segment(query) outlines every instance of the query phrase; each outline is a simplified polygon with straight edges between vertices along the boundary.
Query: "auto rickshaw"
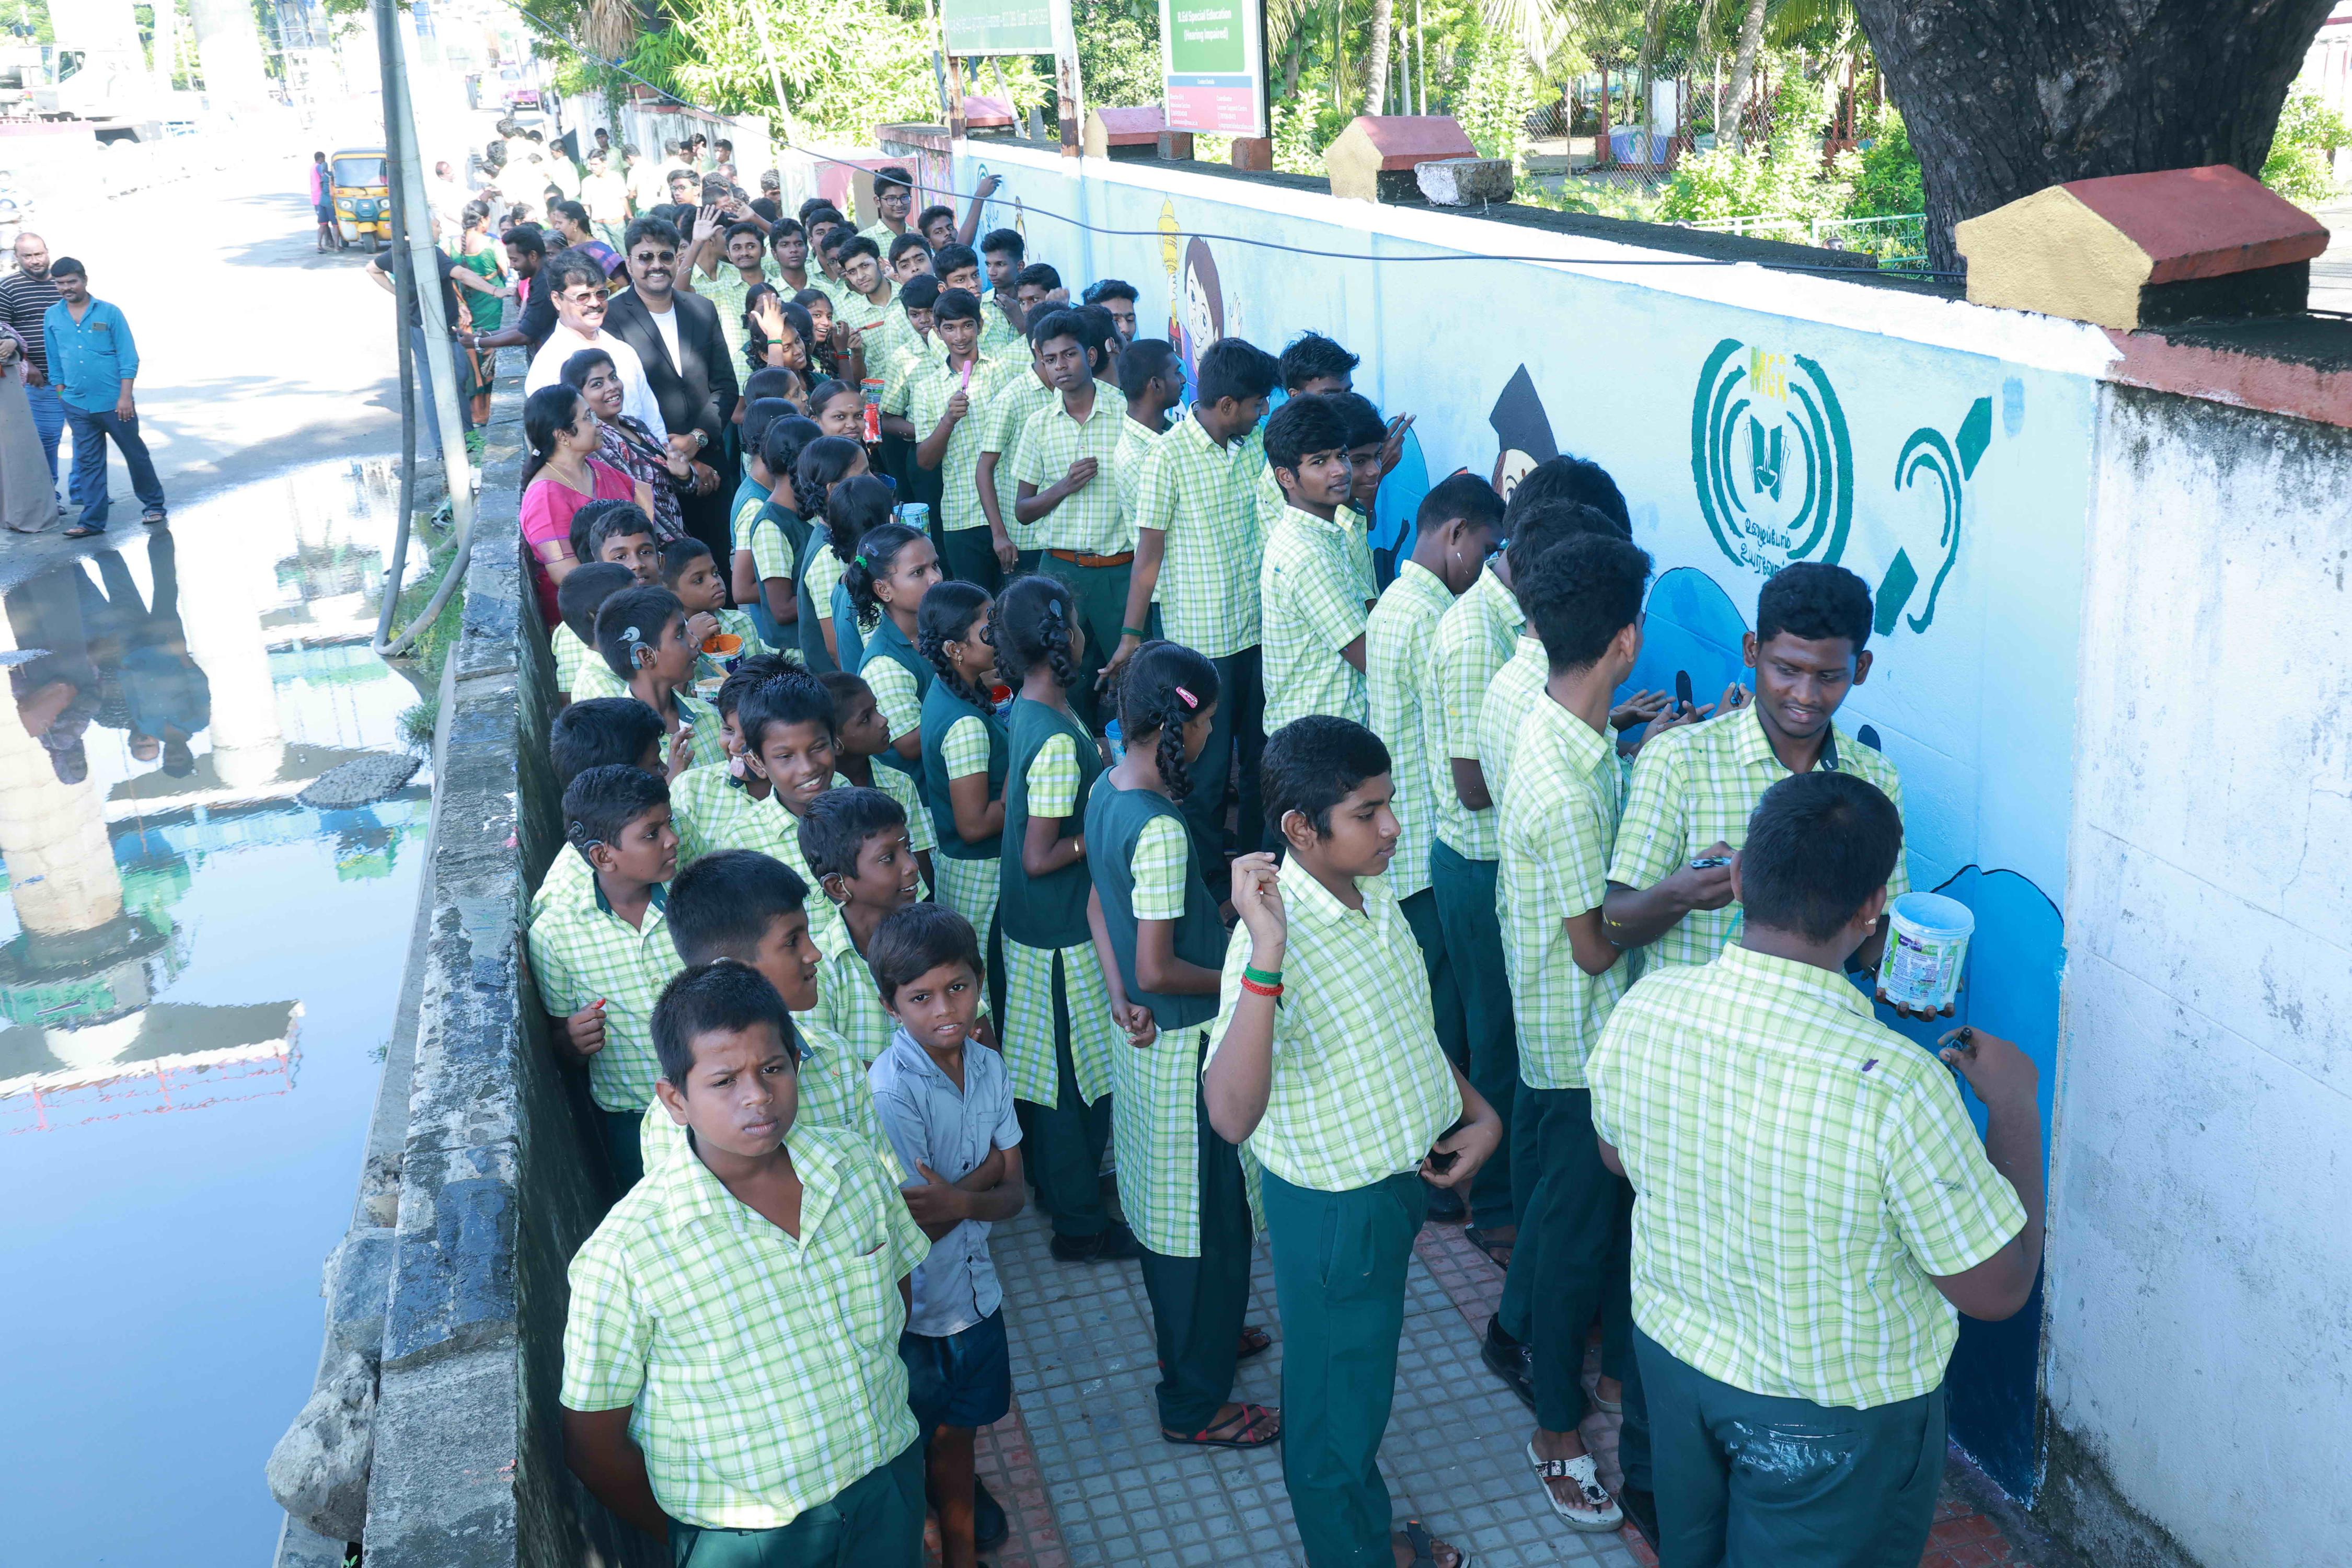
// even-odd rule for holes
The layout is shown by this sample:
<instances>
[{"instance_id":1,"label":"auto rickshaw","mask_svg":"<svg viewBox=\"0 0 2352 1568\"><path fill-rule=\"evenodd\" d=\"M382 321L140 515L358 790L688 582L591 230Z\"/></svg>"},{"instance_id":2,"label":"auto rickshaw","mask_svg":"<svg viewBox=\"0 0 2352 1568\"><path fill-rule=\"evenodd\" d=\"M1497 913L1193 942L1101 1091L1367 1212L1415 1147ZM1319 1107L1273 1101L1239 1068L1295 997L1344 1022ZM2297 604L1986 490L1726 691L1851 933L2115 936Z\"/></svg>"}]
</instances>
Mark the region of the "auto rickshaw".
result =
<instances>
[{"instance_id":1,"label":"auto rickshaw","mask_svg":"<svg viewBox=\"0 0 2352 1568\"><path fill-rule=\"evenodd\" d=\"M329 160L332 205L339 244L348 245L353 237L367 236L372 251L381 251L393 234L387 155L383 148L357 148L333 152Z\"/></svg>"}]
</instances>

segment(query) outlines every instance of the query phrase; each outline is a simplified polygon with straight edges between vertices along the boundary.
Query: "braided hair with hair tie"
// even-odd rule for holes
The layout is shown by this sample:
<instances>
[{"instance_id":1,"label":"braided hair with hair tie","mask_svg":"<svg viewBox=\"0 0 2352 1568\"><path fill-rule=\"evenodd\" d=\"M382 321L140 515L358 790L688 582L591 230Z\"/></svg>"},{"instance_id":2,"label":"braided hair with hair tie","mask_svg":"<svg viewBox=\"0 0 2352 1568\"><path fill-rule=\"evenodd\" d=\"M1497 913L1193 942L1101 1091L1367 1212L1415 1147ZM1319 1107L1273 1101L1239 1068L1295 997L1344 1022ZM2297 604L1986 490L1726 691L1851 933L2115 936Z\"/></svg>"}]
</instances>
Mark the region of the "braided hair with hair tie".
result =
<instances>
[{"instance_id":1,"label":"braided hair with hair tie","mask_svg":"<svg viewBox=\"0 0 2352 1568\"><path fill-rule=\"evenodd\" d=\"M952 696L984 713L992 707L990 696L961 676L946 648L947 643L971 641L975 624L993 609L990 595L977 585L959 580L942 580L927 590L919 606L916 645L919 654L931 666Z\"/></svg>"},{"instance_id":2,"label":"braided hair with hair tie","mask_svg":"<svg viewBox=\"0 0 2352 1568\"><path fill-rule=\"evenodd\" d=\"M1006 584L992 610L991 633L996 651L999 679L1017 691L1024 685L1028 670L1041 663L1047 664L1060 686L1072 687L1077 679L1073 643L1073 604L1067 587L1055 579L1033 573Z\"/></svg>"},{"instance_id":3,"label":"braided hair with hair tie","mask_svg":"<svg viewBox=\"0 0 2352 1568\"><path fill-rule=\"evenodd\" d=\"M861 628L878 626L883 608L876 590L877 582L892 573L900 552L927 536L899 523L887 522L868 529L858 541L843 579Z\"/></svg>"},{"instance_id":4,"label":"braided hair with hair tie","mask_svg":"<svg viewBox=\"0 0 2352 1568\"><path fill-rule=\"evenodd\" d=\"M1154 758L1161 782L1172 800L1181 802L1190 795L1192 784L1184 752L1184 727L1218 700L1221 685L1213 663L1185 646L1157 638L1140 647L1126 666L1118 690L1120 727L1130 747L1142 736L1157 732Z\"/></svg>"}]
</instances>

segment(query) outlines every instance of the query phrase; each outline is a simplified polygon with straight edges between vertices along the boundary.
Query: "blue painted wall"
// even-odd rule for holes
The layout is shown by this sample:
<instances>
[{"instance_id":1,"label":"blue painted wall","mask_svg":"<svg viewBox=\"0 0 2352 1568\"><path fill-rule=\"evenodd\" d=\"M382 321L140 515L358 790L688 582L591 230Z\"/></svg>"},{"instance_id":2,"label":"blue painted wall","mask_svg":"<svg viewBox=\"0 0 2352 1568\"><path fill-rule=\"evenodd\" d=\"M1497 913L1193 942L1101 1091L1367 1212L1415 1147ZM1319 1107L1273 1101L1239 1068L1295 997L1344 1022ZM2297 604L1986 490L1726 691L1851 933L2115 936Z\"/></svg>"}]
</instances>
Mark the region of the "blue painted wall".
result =
<instances>
[{"instance_id":1,"label":"blue painted wall","mask_svg":"<svg viewBox=\"0 0 2352 1568\"><path fill-rule=\"evenodd\" d=\"M2074 691L2095 389L2094 382L1905 338L1904 325L1944 306L1853 286L1851 309L1812 321L1694 296L1694 269L1594 275L1448 251L1385 233L1380 210L1268 186L1107 166L990 149L957 158L954 184L968 190L983 163L1005 179L988 226L1011 223L1073 285L1116 275L1139 287L1142 332L1172 336L1189 363L1216 336L1241 335L1271 351L1305 329L1326 331L1364 357L1355 385L1390 414L1414 413L1418 452L1382 495L1379 527L1400 528L1423 488L1459 468L1513 475L1558 450L1595 458L1612 471L1632 505L1637 541L1657 557L1644 656L1632 684L1665 689L1686 668L1704 701L1740 673L1739 648L1763 577L1792 559L1838 561L1872 583L1878 603L1874 668L1840 715L1848 729L1868 723L1903 772L1914 885L1944 888L1976 910L1979 924L1960 1018L2020 1041L2042 1068L2045 1131L2053 1081L2074 735ZM1966 1323L1950 1377L1954 1433L2012 1495L2032 1493L2040 1300L2006 1325ZM1464 248L1526 249L1523 230L1447 219ZM1268 244L1372 259L1307 257Z\"/></svg>"}]
</instances>

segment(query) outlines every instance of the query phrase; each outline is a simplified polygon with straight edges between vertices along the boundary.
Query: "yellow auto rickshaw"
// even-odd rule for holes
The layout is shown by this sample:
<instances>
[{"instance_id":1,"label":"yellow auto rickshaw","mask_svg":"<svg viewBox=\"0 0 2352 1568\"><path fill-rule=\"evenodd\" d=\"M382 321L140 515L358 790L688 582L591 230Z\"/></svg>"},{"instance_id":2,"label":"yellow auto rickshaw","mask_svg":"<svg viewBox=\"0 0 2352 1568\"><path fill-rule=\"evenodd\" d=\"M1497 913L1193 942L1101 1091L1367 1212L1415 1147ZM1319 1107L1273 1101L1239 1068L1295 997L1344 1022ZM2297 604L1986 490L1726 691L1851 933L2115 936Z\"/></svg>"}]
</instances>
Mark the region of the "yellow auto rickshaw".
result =
<instances>
[{"instance_id":1,"label":"yellow auto rickshaw","mask_svg":"<svg viewBox=\"0 0 2352 1568\"><path fill-rule=\"evenodd\" d=\"M383 148L361 148L335 151L328 161L338 242L347 246L355 236L368 237L370 251L380 251L393 235L387 155Z\"/></svg>"}]
</instances>

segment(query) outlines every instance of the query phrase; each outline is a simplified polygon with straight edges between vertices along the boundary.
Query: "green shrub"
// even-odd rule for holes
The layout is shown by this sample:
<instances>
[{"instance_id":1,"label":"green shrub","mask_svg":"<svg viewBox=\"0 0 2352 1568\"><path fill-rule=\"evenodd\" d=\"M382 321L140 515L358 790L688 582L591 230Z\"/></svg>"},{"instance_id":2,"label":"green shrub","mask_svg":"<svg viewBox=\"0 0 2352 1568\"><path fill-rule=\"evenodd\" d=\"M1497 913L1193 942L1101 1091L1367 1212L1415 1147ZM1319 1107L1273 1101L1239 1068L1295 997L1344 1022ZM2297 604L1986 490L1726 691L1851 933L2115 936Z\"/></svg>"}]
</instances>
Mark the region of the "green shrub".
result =
<instances>
[{"instance_id":1,"label":"green shrub","mask_svg":"<svg viewBox=\"0 0 2352 1568\"><path fill-rule=\"evenodd\" d=\"M2313 92L2298 89L2288 94L2260 178L2270 188L2290 200L2307 205L2324 205L2337 196L2341 186L2333 170L2333 151L2352 141L2352 124Z\"/></svg>"}]
</instances>

